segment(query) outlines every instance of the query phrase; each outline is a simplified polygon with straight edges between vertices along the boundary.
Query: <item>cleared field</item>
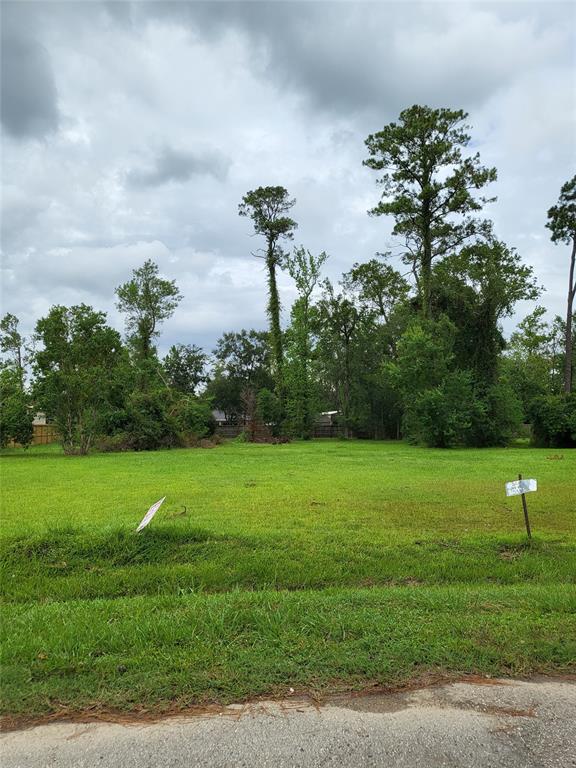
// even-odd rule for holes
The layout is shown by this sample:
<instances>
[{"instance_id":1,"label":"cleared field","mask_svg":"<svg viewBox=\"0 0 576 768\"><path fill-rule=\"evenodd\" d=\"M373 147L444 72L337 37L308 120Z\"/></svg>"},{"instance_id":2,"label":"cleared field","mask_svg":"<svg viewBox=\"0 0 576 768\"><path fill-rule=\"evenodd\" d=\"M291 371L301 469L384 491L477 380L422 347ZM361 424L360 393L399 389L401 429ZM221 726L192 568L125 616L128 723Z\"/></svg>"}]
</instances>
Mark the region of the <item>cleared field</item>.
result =
<instances>
[{"instance_id":1,"label":"cleared field","mask_svg":"<svg viewBox=\"0 0 576 768\"><path fill-rule=\"evenodd\" d=\"M95 708L172 710L207 701L227 701L258 694L284 694L290 687L317 691L402 683L427 672L506 674L572 670L576 665L576 452L521 448L445 451L417 448L395 443L318 441L275 446L228 444L215 449L65 457L54 447L5 452L0 461L3 500L1 534L3 614L2 709L14 715L38 715ZM526 545L520 499L504 497L504 482L518 475L538 478L539 491L528 496L534 541ZM149 528L137 535L133 531L149 505L165 494L168 498Z\"/></svg>"}]
</instances>

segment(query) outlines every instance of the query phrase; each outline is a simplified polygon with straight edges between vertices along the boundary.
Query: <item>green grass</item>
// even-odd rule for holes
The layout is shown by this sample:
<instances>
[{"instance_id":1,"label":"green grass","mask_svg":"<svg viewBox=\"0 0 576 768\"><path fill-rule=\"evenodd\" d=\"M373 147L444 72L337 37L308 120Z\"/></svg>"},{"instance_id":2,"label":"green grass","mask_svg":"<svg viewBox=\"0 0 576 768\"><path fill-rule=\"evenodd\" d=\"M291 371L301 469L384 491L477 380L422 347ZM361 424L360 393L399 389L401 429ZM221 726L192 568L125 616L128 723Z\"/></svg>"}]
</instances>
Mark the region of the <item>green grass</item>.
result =
<instances>
[{"instance_id":1,"label":"green grass","mask_svg":"<svg viewBox=\"0 0 576 768\"><path fill-rule=\"evenodd\" d=\"M574 670L576 655L576 452L522 448L440 451L390 443L321 441L272 446L229 443L216 449L65 457L54 447L5 451L1 458L2 506L0 581L3 598L2 711L18 716L80 711L87 708L171 710L206 701L229 701L257 694L283 694L290 687L317 691L403 683L426 672L513 674ZM503 484L519 474L539 479L539 491L528 496L534 541L527 544L519 498L506 499ZM164 494L168 498L149 527L138 535L133 531L149 505Z\"/></svg>"}]
</instances>

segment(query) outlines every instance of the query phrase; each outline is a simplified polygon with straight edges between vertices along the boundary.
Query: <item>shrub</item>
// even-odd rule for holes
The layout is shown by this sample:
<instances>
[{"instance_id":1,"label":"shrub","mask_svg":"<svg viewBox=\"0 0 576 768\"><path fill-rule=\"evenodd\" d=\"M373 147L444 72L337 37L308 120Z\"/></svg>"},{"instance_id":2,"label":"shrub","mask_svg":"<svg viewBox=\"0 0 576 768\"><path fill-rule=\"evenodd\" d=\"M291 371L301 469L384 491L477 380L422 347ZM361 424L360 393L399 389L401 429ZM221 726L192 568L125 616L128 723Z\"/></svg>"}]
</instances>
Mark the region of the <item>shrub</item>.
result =
<instances>
[{"instance_id":1,"label":"shrub","mask_svg":"<svg viewBox=\"0 0 576 768\"><path fill-rule=\"evenodd\" d=\"M568 395L552 395L536 398L531 405L529 414L531 419L533 440L534 444L541 447L556 447L563 448L576 447L576 394Z\"/></svg>"},{"instance_id":2,"label":"shrub","mask_svg":"<svg viewBox=\"0 0 576 768\"><path fill-rule=\"evenodd\" d=\"M279 398L275 393L264 387L258 392L256 404L256 415L263 423L271 428L274 436L278 435L280 431L280 427L282 419L282 406Z\"/></svg>"},{"instance_id":3,"label":"shrub","mask_svg":"<svg viewBox=\"0 0 576 768\"><path fill-rule=\"evenodd\" d=\"M130 435L124 432L120 432L113 435L104 435L99 437L95 442L95 450L101 452L121 452L133 450L133 445Z\"/></svg>"},{"instance_id":4,"label":"shrub","mask_svg":"<svg viewBox=\"0 0 576 768\"><path fill-rule=\"evenodd\" d=\"M477 395L474 404L471 415L471 424L466 441L469 446L480 447L500 445L507 445L513 437L517 435L521 427L523 412L521 402L509 383L505 381L499 381L483 396Z\"/></svg>"},{"instance_id":5,"label":"shrub","mask_svg":"<svg viewBox=\"0 0 576 768\"><path fill-rule=\"evenodd\" d=\"M179 438L180 426L178 420L170 411L170 393L166 390L153 390L148 392L136 391L130 394L127 403L127 422L125 430L129 443L133 450L153 450L159 448L176 446L180 442Z\"/></svg>"},{"instance_id":6,"label":"shrub","mask_svg":"<svg viewBox=\"0 0 576 768\"><path fill-rule=\"evenodd\" d=\"M0 446L4 447L12 440L23 446L28 446L33 439L32 411L29 406L29 398L20 388L18 378L14 372L4 368L0 373Z\"/></svg>"},{"instance_id":7,"label":"shrub","mask_svg":"<svg viewBox=\"0 0 576 768\"><path fill-rule=\"evenodd\" d=\"M179 430L188 436L193 436L197 439L213 435L216 428L216 422L213 416L210 403L208 401L195 398L191 396L184 396L179 400L174 409L174 414L178 424Z\"/></svg>"},{"instance_id":8,"label":"shrub","mask_svg":"<svg viewBox=\"0 0 576 768\"><path fill-rule=\"evenodd\" d=\"M450 447L464 443L468 431L472 422L473 396L470 372L458 371L447 375L443 383L436 387L424 390L416 395L413 401L407 408L405 418L405 430L410 439L417 442L422 442L431 447Z\"/></svg>"},{"instance_id":9,"label":"shrub","mask_svg":"<svg viewBox=\"0 0 576 768\"><path fill-rule=\"evenodd\" d=\"M213 435L216 425L209 402L162 388L156 390L132 392L127 399L125 411L116 413L118 430L110 435L101 436L96 445L97 449L103 451L150 450L175 447L196 447L202 439Z\"/></svg>"}]
</instances>

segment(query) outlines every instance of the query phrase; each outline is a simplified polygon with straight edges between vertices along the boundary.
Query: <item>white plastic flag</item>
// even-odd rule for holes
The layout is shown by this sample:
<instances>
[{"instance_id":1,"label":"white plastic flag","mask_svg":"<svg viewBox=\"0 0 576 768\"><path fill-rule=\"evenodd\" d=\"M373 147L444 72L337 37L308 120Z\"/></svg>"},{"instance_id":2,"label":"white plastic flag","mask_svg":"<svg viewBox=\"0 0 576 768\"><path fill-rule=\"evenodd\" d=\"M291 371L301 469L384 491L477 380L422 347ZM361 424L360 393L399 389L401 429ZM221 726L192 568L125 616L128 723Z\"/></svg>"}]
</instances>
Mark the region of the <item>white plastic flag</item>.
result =
<instances>
[{"instance_id":1,"label":"white plastic flag","mask_svg":"<svg viewBox=\"0 0 576 768\"><path fill-rule=\"evenodd\" d=\"M164 501L166 497L164 497L152 505L142 520L136 530L137 533L147 526L154 516Z\"/></svg>"}]
</instances>

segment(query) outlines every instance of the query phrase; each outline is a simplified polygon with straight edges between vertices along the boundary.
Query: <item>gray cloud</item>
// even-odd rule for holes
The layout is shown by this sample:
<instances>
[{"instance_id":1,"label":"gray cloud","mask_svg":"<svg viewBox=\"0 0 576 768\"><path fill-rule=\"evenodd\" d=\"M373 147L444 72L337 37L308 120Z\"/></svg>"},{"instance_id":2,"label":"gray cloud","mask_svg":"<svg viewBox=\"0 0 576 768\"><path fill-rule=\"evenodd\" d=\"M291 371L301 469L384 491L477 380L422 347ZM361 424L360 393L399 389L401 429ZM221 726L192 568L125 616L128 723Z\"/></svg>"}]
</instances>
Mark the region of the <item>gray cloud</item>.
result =
<instances>
[{"instance_id":1,"label":"gray cloud","mask_svg":"<svg viewBox=\"0 0 576 768\"><path fill-rule=\"evenodd\" d=\"M59 119L57 100L57 93L49 56L45 48L33 39L22 36L3 36L2 45L2 72L1 121L7 133L16 138L41 138L58 129Z\"/></svg>"},{"instance_id":2,"label":"gray cloud","mask_svg":"<svg viewBox=\"0 0 576 768\"><path fill-rule=\"evenodd\" d=\"M127 174L127 180L130 185L136 187L155 187L171 182L183 183L195 176L211 176L220 181L224 181L232 162L221 153L213 150L197 153L176 150L166 145L154 159L151 167L144 169L132 169Z\"/></svg>"},{"instance_id":3,"label":"gray cloud","mask_svg":"<svg viewBox=\"0 0 576 768\"><path fill-rule=\"evenodd\" d=\"M565 55L571 45L567 34L560 46L543 21L546 17L536 3L529 3L530 13L526 12L526 3L514 3L501 14L488 4L474 3L465 4L430 2L283 2L251 0L224 2L152 2L134 6L142 18L168 22L174 20L212 41L237 31L249 39L252 70L263 78L273 78L278 87L291 89L306 96L312 107L335 112L367 111L393 117L405 106L418 102L444 106L447 90L451 93L452 104L469 109L478 106L495 90L505 87L521 72ZM565 4L550 2L550 16L558 19L570 12Z\"/></svg>"},{"instance_id":4,"label":"gray cloud","mask_svg":"<svg viewBox=\"0 0 576 768\"><path fill-rule=\"evenodd\" d=\"M51 201L47 198L32 198L16 187L5 185L2 191L0 224L1 246L9 251L16 248L26 239L27 233L33 233L39 218L49 207Z\"/></svg>"}]
</instances>

